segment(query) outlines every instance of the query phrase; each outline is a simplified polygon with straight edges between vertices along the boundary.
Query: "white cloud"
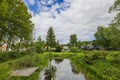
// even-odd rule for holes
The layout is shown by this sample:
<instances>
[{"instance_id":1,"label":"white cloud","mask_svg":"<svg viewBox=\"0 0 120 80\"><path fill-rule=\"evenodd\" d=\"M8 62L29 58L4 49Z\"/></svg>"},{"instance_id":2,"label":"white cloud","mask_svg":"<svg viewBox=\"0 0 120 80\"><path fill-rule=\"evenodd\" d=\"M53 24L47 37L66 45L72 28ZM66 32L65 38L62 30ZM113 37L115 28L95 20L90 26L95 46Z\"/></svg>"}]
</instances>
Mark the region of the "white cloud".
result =
<instances>
[{"instance_id":1,"label":"white cloud","mask_svg":"<svg viewBox=\"0 0 120 80\"><path fill-rule=\"evenodd\" d=\"M35 4L35 0L28 0L31 5L34 5Z\"/></svg>"},{"instance_id":2,"label":"white cloud","mask_svg":"<svg viewBox=\"0 0 120 80\"><path fill-rule=\"evenodd\" d=\"M47 0L48 4L52 4L53 2L53 0L48 0L48 2Z\"/></svg>"},{"instance_id":3,"label":"white cloud","mask_svg":"<svg viewBox=\"0 0 120 80\"><path fill-rule=\"evenodd\" d=\"M112 5L114 0L81 0L65 0L66 2L66 4L64 3L60 5L59 4L53 5L50 11L48 12L43 12L32 17L32 20L35 25L35 29L36 29L34 37L42 36L42 37L44 41L49 27L52 26L55 32L57 40L58 40L62 43L65 43L69 41L69 36L74 33L76 33L78 37L78 40L89 40L93 39L93 36L97 29L97 26L101 25L103 26L107 26L113 18L114 16L114 14L109 14L108 11L109 7ZM68 4L68 2L70 2L70 6L72 6L65 11L61 11L61 12L59 15L55 10L62 5L63 6L67 6ZM50 17L54 16L57 18L52 18ZM52 3L52 0L48 0L51 1L48 3ZM32 1L34 0L30 0Z\"/></svg>"}]
</instances>

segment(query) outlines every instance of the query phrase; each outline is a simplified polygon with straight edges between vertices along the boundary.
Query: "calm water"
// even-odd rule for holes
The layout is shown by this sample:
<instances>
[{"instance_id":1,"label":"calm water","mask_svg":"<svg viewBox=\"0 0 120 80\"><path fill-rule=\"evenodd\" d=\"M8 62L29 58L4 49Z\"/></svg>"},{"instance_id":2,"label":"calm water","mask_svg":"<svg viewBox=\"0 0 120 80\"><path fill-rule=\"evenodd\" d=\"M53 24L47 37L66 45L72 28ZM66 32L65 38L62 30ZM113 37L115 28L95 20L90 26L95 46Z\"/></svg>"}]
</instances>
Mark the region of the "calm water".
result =
<instances>
[{"instance_id":1,"label":"calm water","mask_svg":"<svg viewBox=\"0 0 120 80\"><path fill-rule=\"evenodd\" d=\"M85 80L85 78L83 74L81 73L75 74L77 73L72 72L72 67L70 63L70 60L66 59L65 58L62 62L58 63L54 60L51 60L51 65L52 65L56 68L56 72L54 73L55 75L54 80ZM45 68L42 72L41 70L40 76L40 80L46 80L45 77L46 76L45 73ZM47 80L48 80L48 79L47 78ZM49 78L49 80L50 80L50 79Z\"/></svg>"}]
</instances>

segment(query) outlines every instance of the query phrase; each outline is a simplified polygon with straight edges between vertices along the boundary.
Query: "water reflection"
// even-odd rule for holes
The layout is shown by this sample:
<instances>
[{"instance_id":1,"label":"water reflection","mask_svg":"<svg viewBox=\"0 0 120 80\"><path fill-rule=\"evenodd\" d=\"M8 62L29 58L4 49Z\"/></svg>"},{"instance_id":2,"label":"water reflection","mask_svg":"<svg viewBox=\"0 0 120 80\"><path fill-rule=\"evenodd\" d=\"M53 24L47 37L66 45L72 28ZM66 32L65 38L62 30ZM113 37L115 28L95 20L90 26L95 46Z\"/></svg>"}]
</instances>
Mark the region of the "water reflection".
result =
<instances>
[{"instance_id":1,"label":"water reflection","mask_svg":"<svg viewBox=\"0 0 120 80\"><path fill-rule=\"evenodd\" d=\"M63 58L59 57L55 57L57 58L54 58L55 62L58 64L62 62L63 62Z\"/></svg>"},{"instance_id":2,"label":"water reflection","mask_svg":"<svg viewBox=\"0 0 120 80\"><path fill-rule=\"evenodd\" d=\"M48 78L50 79L46 79L46 69L43 70L40 74L40 80L85 80L85 78L83 74L81 73L76 74L73 72L72 71L72 66L71 68L70 60L66 59L62 60L64 61L60 61L62 62L58 64L55 60L51 60L51 65L54 66L55 69L54 74L54 79L52 79ZM48 68L48 67L47 66L47 68ZM50 75L50 74L49 73L49 75Z\"/></svg>"},{"instance_id":3,"label":"water reflection","mask_svg":"<svg viewBox=\"0 0 120 80\"><path fill-rule=\"evenodd\" d=\"M45 74L44 72L45 78L43 79L47 80L50 80L55 78L56 67L51 65L51 66L46 68L45 70Z\"/></svg>"}]
</instances>

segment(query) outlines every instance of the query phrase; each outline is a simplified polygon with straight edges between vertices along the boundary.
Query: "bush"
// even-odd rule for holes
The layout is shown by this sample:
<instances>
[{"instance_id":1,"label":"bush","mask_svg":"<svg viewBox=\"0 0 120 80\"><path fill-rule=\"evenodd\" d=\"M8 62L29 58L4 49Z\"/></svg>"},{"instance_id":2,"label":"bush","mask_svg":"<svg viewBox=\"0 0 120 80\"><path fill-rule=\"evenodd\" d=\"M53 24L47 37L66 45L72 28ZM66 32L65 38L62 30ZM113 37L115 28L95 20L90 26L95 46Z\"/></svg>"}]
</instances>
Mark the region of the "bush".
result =
<instances>
[{"instance_id":1,"label":"bush","mask_svg":"<svg viewBox=\"0 0 120 80\"><path fill-rule=\"evenodd\" d=\"M55 51L57 52L61 52L62 51L62 47L61 46L57 46Z\"/></svg>"},{"instance_id":2,"label":"bush","mask_svg":"<svg viewBox=\"0 0 120 80\"><path fill-rule=\"evenodd\" d=\"M120 63L120 53L118 52L114 52L112 53L111 53L107 56L107 60L112 62L119 63Z\"/></svg>"},{"instance_id":3,"label":"bush","mask_svg":"<svg viewBox=\"0 0 120 80\"><path fill-rule=\"evenodd\" d=\"M15 62L13 66L15 70L16 69L19 69L25 67L32 67L33 65L32 57L30 56L26 56L26 57L22 59Z\"/></svg>"},{"instance_id":4,"label":"bush","mask_svg":"<svg viewBox=\"0 0 120 80\"><path fill-rule=\"evenodd\" d=\"M21 52L14 51L4 52L0 52L0 62L6 61L10 59L13 59L21 57L25 55L30 55L32 53L28 52L28 50L25 51L19 51Z\"/></svg>"},{"instance_id":5,"label":"bush","mask_svg":"<svg viewBox=\"0 0 120 80\"><path fill-rule=\"evenodd\" d=\"M103 53L95 52L90 53L92 52L86 52L86 55L85 53L83 58L82 58L85 63L90 64L94 64L96 60L101 59L101 54Z\"/></svg>"},{"instance_id":6,"label":"bush","mask_svg":"<svg viewBox=\"0 0 120 80\"><path fill-rule=\"evenodd\" d=\"M37 42L34 44L35 50L37 53L43 53L43 44L39 42Z\"/></svg>"},{"instance_id":7,"label":"bush","mask_svg":"<svg viewBox=\"0 0 120 80\"><path fill-rule=\"evenodd\" d=\"M93 64L94 63L93 56L90 54L85 54L83 58L82 59L84 63L89 64Z\"/></svg>"},{"instance_id":8,"label":"bush","mask_svg":"<svg viewBox=\"0 0 120 80\"><path fill-rule=\"evenodd\" d=\"M29 55L25 57L19 60L18 60L12 65L13 69L19 69L28 67L32 67L38 65L39 62L40 64L40 57L38 55L34 55L34 56Z\"/></svg>"},{"instance_id":9,"label":"bush","mask_svg":"<svg viewBox=\"0 0 120 80\"><path fill-rule=\"evenodd\" d=\"M72 51L70 52L79 52L79 49L77 48L72 47L70 50Z\"/></svg>"}]
</instances>

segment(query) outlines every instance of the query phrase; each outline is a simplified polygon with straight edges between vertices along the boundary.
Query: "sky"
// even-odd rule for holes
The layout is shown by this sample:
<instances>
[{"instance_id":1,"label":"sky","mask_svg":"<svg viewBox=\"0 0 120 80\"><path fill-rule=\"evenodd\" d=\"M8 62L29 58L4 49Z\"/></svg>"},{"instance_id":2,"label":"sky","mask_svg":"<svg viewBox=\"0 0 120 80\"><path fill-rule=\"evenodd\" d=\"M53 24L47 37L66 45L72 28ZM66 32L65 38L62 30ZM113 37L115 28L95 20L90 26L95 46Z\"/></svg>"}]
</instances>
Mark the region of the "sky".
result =
<instances>
[{"instance_id":1,"label":"sky","mask_svg":"<svg viewBox=\"0 0 120 80\"><path fill-rule=\"evenodd\" d=\"M24 0L25 3L28 8L29 13L32 15L31 21L34 23L34 27L33 36L36 40L40 35L43 40L46 40L47 30L48 32L49 27L53 27L56 38L60 43L68 43L69 41L69 36L72 34L77 34L77 37L78 41L90 41L96 39L94 38L94 34L97 30L97 27L100 26L105 26L107 27L113 19L115 15L116 14L108 13L109 8L113 5L114 1L115 0Z\"/></svg>"}]
</instances>

